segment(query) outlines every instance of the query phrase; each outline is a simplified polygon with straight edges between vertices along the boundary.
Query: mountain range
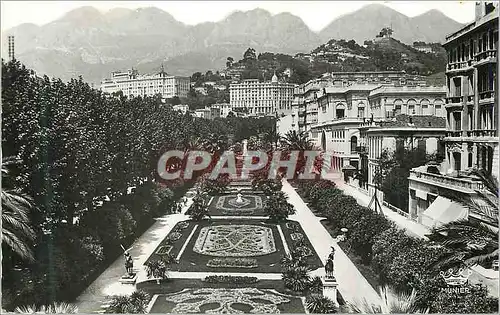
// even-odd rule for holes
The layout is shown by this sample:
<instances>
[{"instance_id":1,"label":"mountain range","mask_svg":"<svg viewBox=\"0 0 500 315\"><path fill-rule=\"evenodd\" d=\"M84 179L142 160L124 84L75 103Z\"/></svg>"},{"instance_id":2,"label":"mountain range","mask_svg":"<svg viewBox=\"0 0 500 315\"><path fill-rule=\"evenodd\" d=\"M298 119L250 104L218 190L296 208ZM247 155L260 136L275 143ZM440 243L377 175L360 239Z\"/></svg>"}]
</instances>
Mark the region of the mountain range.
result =
<instances>
[{"instance_id":1,"label":"mountain range","mask_svg":"<svg viewBox=\"0 0 500 315\"><path fill-rule=\"evenodd\" d=\"M360 45L365 40L373 39L383 27L391 26L394 31L393 37L410 45L413 41L442 42L447 34L463 26L435 9L411 18L381 4L370 4L352 13L338 17L318 33L312 32L302 19L289 13L272 14L260 8L245 12L237 11L218 22L208 22L190 26L176 20L171 14L154 7L133 10L118 8L103 13L92 7L82 7L69 12L61 18L45 25L23 24L1 32L4 44L8 35L15 35L16 58L39 73L61 78L65 80L81 75L86 81L97 84L112 71L134 67L143 72L157 71L162 63L169 74L190 75L194 72L221 69L229 55L238 60L249 46L260 52L269 52L292 54L309 51L331 39L355 39ZM2 55L6 56L6 45L2 45Z\"/></svg>"}]
</instances>

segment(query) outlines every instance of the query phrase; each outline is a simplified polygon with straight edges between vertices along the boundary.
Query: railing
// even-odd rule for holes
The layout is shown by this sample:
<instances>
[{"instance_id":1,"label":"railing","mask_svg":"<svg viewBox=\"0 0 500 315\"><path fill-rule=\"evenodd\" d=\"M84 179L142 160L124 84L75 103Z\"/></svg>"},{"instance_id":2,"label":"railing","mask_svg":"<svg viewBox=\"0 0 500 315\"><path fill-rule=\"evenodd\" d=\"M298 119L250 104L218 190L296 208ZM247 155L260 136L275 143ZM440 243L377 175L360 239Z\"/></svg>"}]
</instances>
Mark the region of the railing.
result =
<instances>
[{"instance_id":1,"label":"railing","mask_svg":"<svg viewBox=\"0 0 500 315\"><path fill-rule=\"evenodd\" d=\"M475 60L478 61L488 58L496 58L497 54L496 50L494 49L488 49L488 50L481 52L475 55Z\"/></svg>"},{"instance_id":2,"label":"railing","mask_svg":"<svg viewBox=\"0 0 500 315\"><path fill-rule=\"evenodd\" d=\"M479 93L479 99L482 100L486 99L493 98L495 97L495 93L492 89L491 91L484 91Z\"/></svg>"},{"instance_id":3,"label":"railing","mask_svg":"<svg viewBox=\"0 0 500 315\"><path fill-rule=\"evenodd\" d=\"M460 137L462 135L462 131L460 130L457 130L453 131L447 131L446 133L446 137Z\"/></svg>"},{"instance_id":4,"label":"railing","mask_svg":"<svg viewBox=\"0 0 500 315\"><path fill-rule=\"evenodd\" d=\"M452 103L461 103L463 100L463 96L454 96L452 97L448 97L446 98L446 102L447 104Z\"/></svg>"},{"instance_id":5,"label":"railing","mask_svg":"<svg viewBox=\"0 0 500 315\"><path fill-rule=\"evenodd\" d=\"M484 189L484 185L482 182L464 178L458 178L436 174L426 173L410 170L410 178L417 178L422 179L436 183L440 185L444 185L449 186L464 188L475 191Z\"/></svg>"},{"instance_id":6,"label":"railing","mask_svg":"<svg viewBox=\"0 0 500 315\"><path fill-rule=\"evenodd\" d=\"M383 205L402 216L403 216L408 219L411 219L410 214L392 205L385 201L383 201Z\"/></svg>"},{"instance_id":7,"label":"railing","mask_svg":"<svg viewBox=\"0 0 500 315\"><path fill-rule=\"evenodd\" d=\"M477 129L479 130L474 130L472 131L472 135L478 137L493 137L497 136L497 130L495 129Z\"/></svg>"},{"instance_id":8,"label":"railing","mask_svg":"<svg viewBox=\"0 0 500 315\"><path fill-rule=\"evenodd\" d=\"M448 70L453 70L465 68L469 66L471 66L472 62L471 61L473 60L466 60L468 61L463 61L459 62L449 63L447 67Z\"/></svg>"}]
</instances>

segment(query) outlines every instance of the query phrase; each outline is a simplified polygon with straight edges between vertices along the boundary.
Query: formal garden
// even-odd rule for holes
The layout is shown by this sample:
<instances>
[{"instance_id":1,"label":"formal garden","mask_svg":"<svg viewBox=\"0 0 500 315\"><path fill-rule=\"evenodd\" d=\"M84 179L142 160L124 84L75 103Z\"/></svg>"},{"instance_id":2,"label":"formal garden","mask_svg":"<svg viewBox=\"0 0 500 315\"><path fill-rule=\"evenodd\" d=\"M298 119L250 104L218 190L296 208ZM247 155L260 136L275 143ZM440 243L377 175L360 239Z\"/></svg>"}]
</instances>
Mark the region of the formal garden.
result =
<instances>
[{"instance_id":1,"label":"formal garden","mask_svg":"<svg viewBox=\"0 0 500 315\"><path fill-rule=\"evenodd\" d=\"M498 299L490 297L485 286L465 283L463 293L449 291L440 271L451 266L489 262L498 254L498 232L487 230L476 223L459 222L433 232L428 241L411 237L381 215L359 205L353 197L345 195L332 182L320 179L300 180L296 177L305 170L306 160L303 151L314 148L305 133L291 132L281 136L276 133L275 120L271 118L237 118L207 120L176 112L158 97L129 98L120 93L106 94L92 88L81 79L68 82L39 76L16 61L2 63L2 108L4 118L2 128L2 309L26 313L73 313L77 311L76 298L115 262L123 260L123 254L156 223L164 221L172 224L168 231L158 236L158 246L147 251L144 264L134 265L131 272L138 275L136 283L122 285L135 290L132 294L109 295L96 311L110 313L280 313L329 313L340 312L397 313L421 312L460 313L492 313L498 311ZM324 227L334 236L345 233L345 240L338 243L374 288L380 288L383 306L345 300L338 294L339 306L323 294L323 283L316 271L323 270L324 258L319 256L300 221L289 217L297 211L283 191L281 179L267 179L270 165L252 174L252 180L236 182L223 175L211 180L207 175L215 166L217 158L203 171L195 172L191 179L164 180L158 176L157 166L160 155L169 150L191 151L204 150L216 157L228 149L242 157L244 139L248 139L248 150L266 150L271 157L276 149L281 150L282 159L289 157L292 150L300 151L297 170L290 181L317 217L325 217ZM184 171L185 159L168 166L173 170ZM178 213L187 197L191 204L185 213ZM314 161L315 170L320 169L323 161L321 156ZM400 308L390 304L388 296L400 302Z\"/></svg>"}]
</instances>

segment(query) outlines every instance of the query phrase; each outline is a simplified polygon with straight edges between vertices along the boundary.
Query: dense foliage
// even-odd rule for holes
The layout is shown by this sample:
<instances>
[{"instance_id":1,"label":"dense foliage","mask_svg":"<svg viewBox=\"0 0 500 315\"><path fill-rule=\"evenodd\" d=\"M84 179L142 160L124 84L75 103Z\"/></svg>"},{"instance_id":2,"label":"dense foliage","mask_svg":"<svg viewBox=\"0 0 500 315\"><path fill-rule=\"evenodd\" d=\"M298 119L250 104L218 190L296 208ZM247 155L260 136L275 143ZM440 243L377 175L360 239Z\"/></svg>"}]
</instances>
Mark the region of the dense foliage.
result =
<instances>
[{"instance_id":1,"label":"dense foliage","mask_svg":"<svg viewBox=\"0 0 500 315\"><path fill-rule=\"evenodd\" d=\"M287 219L289 215L295 214L295 209L293 205L288 202L285 193L279 191L267 197L265 201L264 210L267 216L268 215L270 220L275 221L283 221Z\"/></svg>"},{"instance_id":2,"label":"dense foliage","mask_svg":"<svg viewBox=\"0 0 500 315\"><path fill-rule=\"evenodd\" d=\"M408 194L410 169L421 166L436 158L434 155L427 155L424 149L418 148L408 149L403 146L397 146L395 151L391 152L384 150L381 155L379 162L380 168L376 169L374 181L384 193L384 200L396 207L408 212L408 207L409 199Z\"/></svg>"},{"instance_id":3,"label":"dense foliage","mask_svg":"<svg viewBox=\"0 0 500 315\"><path fill-rule=\"evenodd\" d=\"M381 283L389 285L398 292L416 292L414 307L423 310L430 308L430 313L453 312L457 310L442 301L455 301L464 308L459 311L472 313L479 312L494 312L498 311L497 299L487 298L487 292L484 288L470 291L475 295L472 301L488 301L487 306L479 306L479 302L469 302L470 296L447 292L446 284L440 275L438 269L431 268L439 259L444 252L444 248L436 246L428 241L408 236L404 231L397 228L384 217L368 209L357 204L354 198L345 195L331 183L325 180L319 181L304 181L297 181L299 188L299 193L308 200L311 207L329 220L333 235L338 235L344 227L348 229L346 241L354 253L361 258L364 264L368 264L377 273Z\"/></svg>"},{"instance_id":4,"label":"dense foliage","mask_svg":"<svg viewBox=\"0 0 500 315\"><path fill-rule=\"evenodd\" d=\"M31 208L25 211L35 235L32 263L22 257L2 238L3 270L2 287L3 307L10 310L19 305L48 305L55 301L73 300L108 265L123 253L122 246L126 248L153 223L155 217L171 212L177 201L202 172L197 172L192 180L186 181L181 179L166 181L160 179L157 172L158 159L166 151L176 149L186 152L202 149L216 154L230 146L231 136L235 141L267 132L274 123L272 119L252 119L236 118L212 121L178 113L158 97L128 98L121 93L110 95L94 89L80 79L65 83L60 80L40 77L16 61L2 63L2 144L3 156L12 156L23 162L8 166L9 179L5 182L10 190L30 197ZM167 166L172 171L181 169L186 160L178 161L170 159ZM22 215L18 206L11 217Z\"/></svg>"},{"instance_id":5,"label":"dense foliage","mask_svg":"<svg viewBox=\"0 0 500 315\"><path fill-rule=\"evenodd\" d=\"M146 313L148 303L150 298L149 294L143 291L139 290L140 291L134 291L131 295L127 295L117 296L113 297L110 303L109 302L110 306L106 309L106 313L121 313L138 314L142 314Z\"/></svg>"}]
</instances>

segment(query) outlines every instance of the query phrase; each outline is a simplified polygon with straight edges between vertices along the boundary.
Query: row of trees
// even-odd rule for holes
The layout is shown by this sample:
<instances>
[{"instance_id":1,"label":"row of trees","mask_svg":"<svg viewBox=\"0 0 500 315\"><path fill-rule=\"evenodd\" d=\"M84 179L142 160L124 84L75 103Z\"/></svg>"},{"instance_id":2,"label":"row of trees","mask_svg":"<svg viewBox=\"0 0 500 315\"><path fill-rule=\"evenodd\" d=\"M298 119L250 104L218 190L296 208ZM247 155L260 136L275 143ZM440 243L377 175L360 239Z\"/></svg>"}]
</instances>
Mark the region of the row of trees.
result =
<instances>
[{"instance_id":1,"label":"row of trees","mask_svg":"<svg viewBox=\"0 0 500 315\"><path fill-rule=\"evenodd\" d=\"M477 257L469 262L476 263L481 257L486 259L485 252L492 254L498 250L498 241L495 248L491 243L493 235L485 233L485 226L476 226L476 230L484 233L474 234L468 239L464 233L456 234L457 229L453 230L446 226L439 230L435 230L430 238L432 242L409 236L384 217L365 207L360 206L353 197L345 195L330 182L324 180L316 182L306 181L298 182L300 194L308 200L310 205L330 222L333 235L340 233L340 229L344 227L348 229L346 247L376 272L381 283L391 286L396 292L407 293L415 291L414 308L422 310L428 309L433 313L463 313L496 312L498 308L498 300L488 296L486 286L466 284L462 293L446 291L446 284L439 273L442 269L463 265L465 257ZM455 226L463 226L462 232L474 230L475 223L464 222L451 224ZM490 240L487 246L479 247L468 246L486 237ZM443 241L443 231L449 232Z\"/></svg>"},{"instance_id":2,"label":"row of trees","mask_svg":"<svg viewBox=\"0 0 500 315\"><path fill-rule=\"evenodd\" d=\"M179 180L165 182L159 179L156 170L159 157L166 151L176 149L186 152L195 149L218 152L230 146L229 134L234 138L255 135L251 130L263 132L272 123L254 120L247 123L241 118L212 121L181 114L174 111L158 97L128 98L119 93L109 95L93 89L80 79L65 83L60 80L40 77L16 61L6 63L2 62L2 108L3 112L2 141L3 156L13 157L3 164L2 174L3 270L2 287L4 308L11 309L18 305L36 304L41 305L61 300L71 300L113 260L122 253L121 245L126 247L152 223L154 217L169 212L179 198L192 183Z\"/></svg>"}]
</instances>

